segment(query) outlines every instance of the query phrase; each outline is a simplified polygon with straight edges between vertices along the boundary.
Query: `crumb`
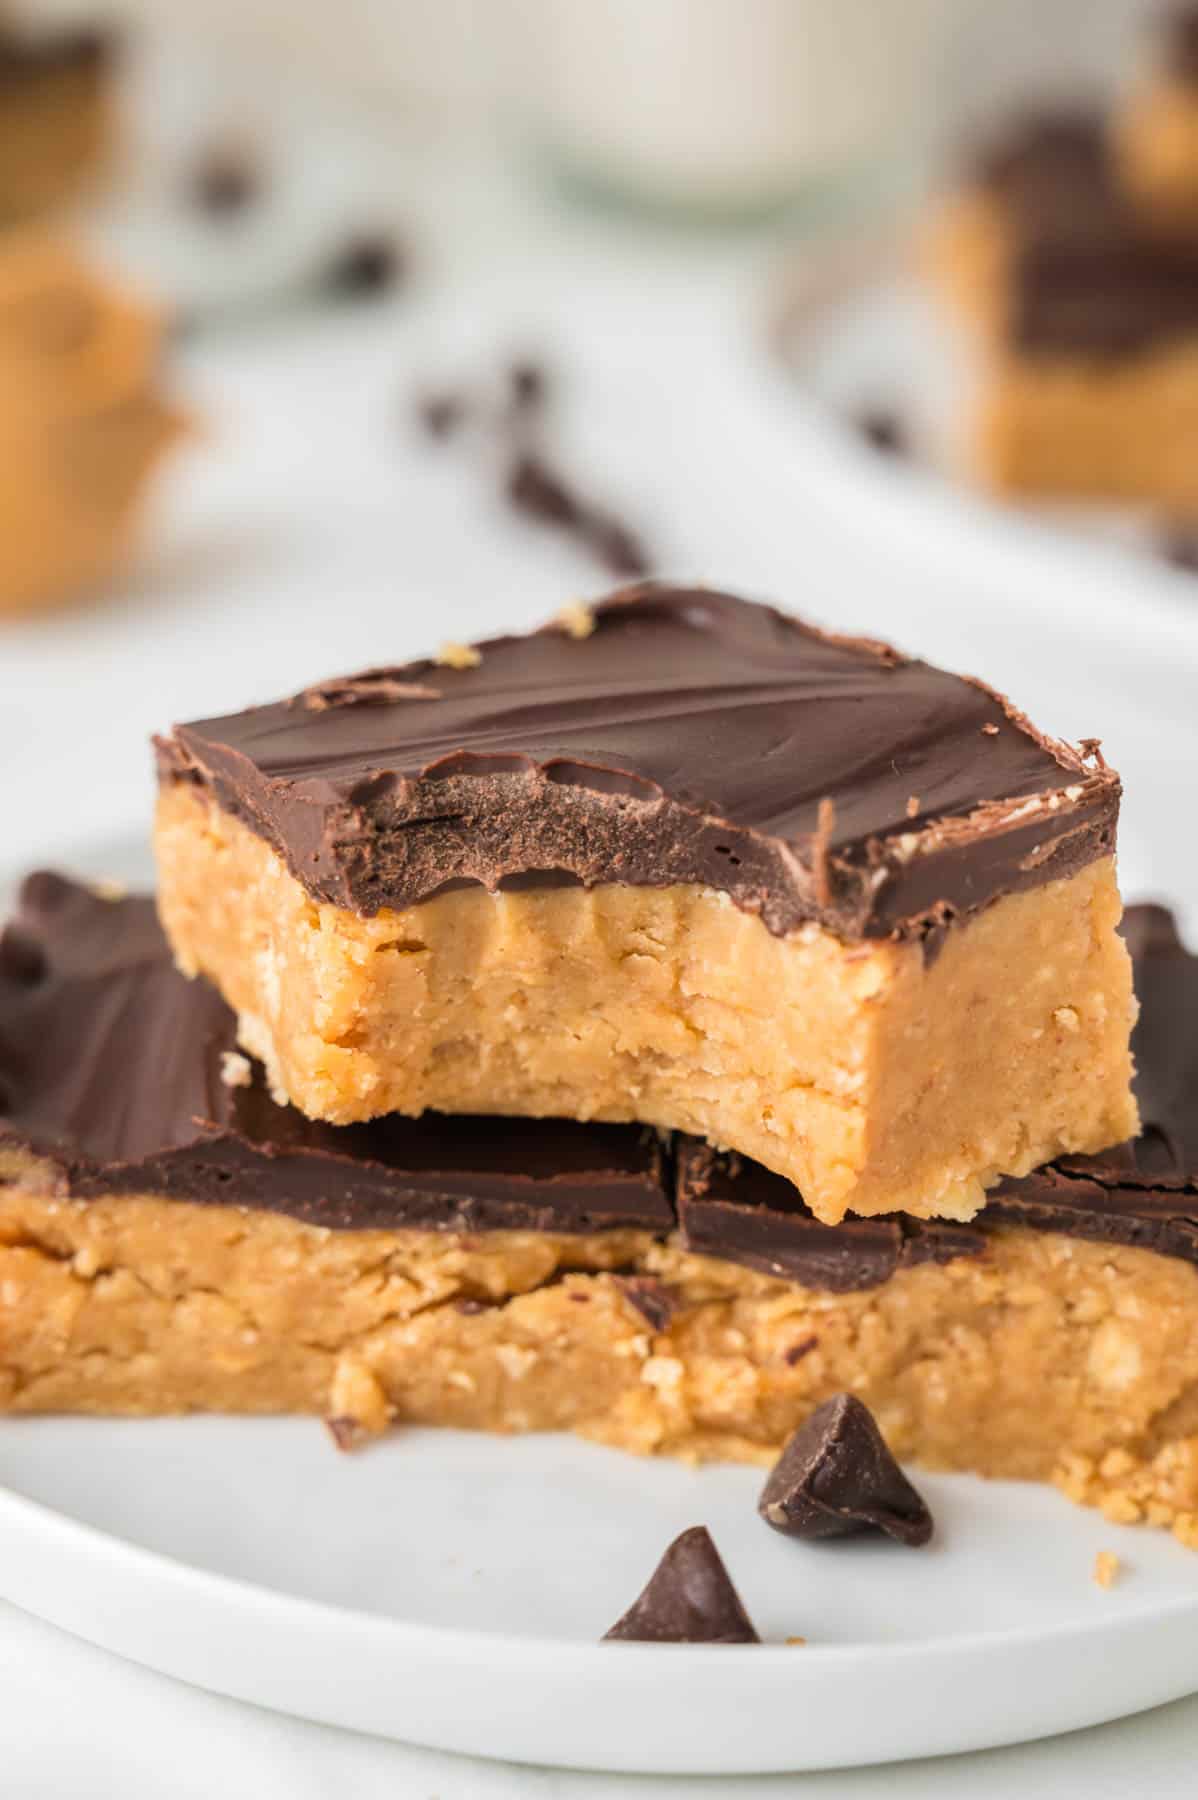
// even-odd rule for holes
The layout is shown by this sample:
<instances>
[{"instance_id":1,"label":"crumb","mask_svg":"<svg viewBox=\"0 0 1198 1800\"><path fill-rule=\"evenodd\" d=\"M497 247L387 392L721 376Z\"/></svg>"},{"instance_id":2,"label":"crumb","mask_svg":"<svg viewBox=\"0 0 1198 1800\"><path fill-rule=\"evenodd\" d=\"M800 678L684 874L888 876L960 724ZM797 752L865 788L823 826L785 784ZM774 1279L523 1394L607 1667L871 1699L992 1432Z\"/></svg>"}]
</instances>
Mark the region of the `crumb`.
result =
<instances>
[{"instance_id":1,"label":"crumb","mask_svg":"<svg viewBox=\"0 0 1198 1800\"><path fill-rule=\"evenodd\" d=\"M379 293L395 284L404 274L405 259L397 243L386 235L362 235L349 241L333 259L325 272L325 285L335 294L354 298Z\"/></svg>"},{"instance_id":2,"label":"crumb","mask_svg":"<svg viewBox=\"0 0 1198 1800\"><path fill-rule=\"evenodd\" d=\"M556 622L561 625L567 636L580 640L588 637L595 631L595 618L590 608L580 602L571 602L559 609L555 616Z\"/></svg>"},{"instance_id":3,"label":"crumb","mask_svg":"<svg viewBox=\"0 0 1198 1800\"><path fill-rule=\"evenodd\" d=\"M1063 1006L1054 1009L1053 1016L1054 1021L1060 1029L1069 1033L1075 1033L1079 1030L1080 1020L1078 1013L1073 1007Z\"/></svg>"},{"instance_id":4,"label":"crumb","mask_svg":"<svg viewBox=\"0 0 1198 1800\"><path fill-rule=\"evenodd\" d=\"M442 393L425 395L417 403L417 418L427 434L437 441L444 441L456 432L465 421L468 410L465 400L459 395Z\"/></svg>"},{"instance_id":5,"label":"crumb","mask_svg":"<svg viewBox=\"0 0 1198 1800\"><path fill-rule=\"evenodd\" d=\"M337 1449L343 1452L349 1452L359 1447L365 1441L367 1434L357 1420L350 1417L338 1416L325 1419L324 1423Z\"/></svg>"},{"instance_id":6,"label":"crumb","mask_svg":"<svg viewBox=\"0 0 1198 1800\"><path fill-rule=\"evenodd\" d=\"M453 641L446 641L440 648L434 661L439 665L458 670L463 670L477 667L482 661L481 653L473 646Z\"/></svg>"},{"instance_id":7,"label":"crumb","mask_svg":"<svg viewBox=\"0 0 1198 1800\"><path fill-rule=\"evenodd\" d=\"M905 810L907 818L914 818L918 815L920 808L920 797L916 795L912 795L908 797Z\"/></svg>"},{"instance_id":8,"label":"crumb","mask_svg":"<svg viewBox=\"0 0 1198 1800\"><path fill-rule=\"evenodd\" d=\"M259 172L249 151L228 145L216 145L207 150L198 161L189 178L189 194L194 205L214 219L226 220L241 214L258 198L261 184Z\"/></svg>"},{"instance_id":9,"label":"crumb","mask_svg":"<svg viewBox=\"0 0 1198 1800\"><path fill-rule=\"evenodd\" d=\"M230 1088L242 1088L251 1086L253 1078L251 1063L246 1056L236 1051L225 1051L220 1058L221 1068L220 1077L223 1084Z\"/></svg>"},{"instance_id":10,"label":"crumb","mask_svg":"<svg viewBox=\"0 0 1198 1800\"><path fill-rule=\"evenodd\" d=\"M508 377L512 400L517 411L526 412L539 409L544 403L548 389L548 377L544 367L531 360L521 360L512 364L508 373Z\"/></svg>"},{"instance_id":11,"label":"crumb","mask_svg":"<svg viewBox=\"0 0 1198 1800\"><path fill-rule=\"evenodd\" d=\"M808 1640L803 1636L796 1635L786 1636L785 1644L789 1646L805 1646Z\"/></svg>"},{"instance_id":12,"label":"crumb","mask_svg":"<svg viewBox=\"0 0 1198 1800\"><path fill-rule=\"evenodd\" d=\"M98 898L106 902L115 903L125 898L128 894L128 887L126 883L115 879L103 878L91 883L91 891Z\"/></svg>"},{"instance_id":13,"label":"crumb","mask_svg":"<svg viewBox=\"0 0 1198 1800\"><path fill-rule=\"evenodd\" d=\"M999 736L999 726L993 723L988 723L983 725L981 729L983 734L990 736Z\"/></svg>"},{"instance_id":14,"label":"crumb","mask_svg":"<svg viewBox=\"0 0 1198 1800\"><path fill-rule=\"evenodd\" d=\"M1095 1555L1092 1577L1095 1583L1105 1589L1111 1588L1119 1577L1121 1565L1119 1557L1113 1551L1101 1550Z\"/></svg>"},{"instance_id":15,"label":"crumb","mask_svg":"<svg viewBox=\"0 0 1198 1800\"><path fill-rule=\"evenodd\" d=\"M1166 531L1159 540L1157 547L1158 555L1167 563L1178 571L1189 573L1198 573L1198 527L1193 526L1177 525Z\"/></svg>"},{"instance_id":16,"label":"crumb","mask_svg":"<svg viewBox=\"0 0 1198 1800\"><path fill-rule=\"evenodd\" d=\"M854 421L861 438L874 450L897 456L905 455L909 448L907 433L901 418L893 411L881 408L865 410Z\"/></svg>"}]
</instances>

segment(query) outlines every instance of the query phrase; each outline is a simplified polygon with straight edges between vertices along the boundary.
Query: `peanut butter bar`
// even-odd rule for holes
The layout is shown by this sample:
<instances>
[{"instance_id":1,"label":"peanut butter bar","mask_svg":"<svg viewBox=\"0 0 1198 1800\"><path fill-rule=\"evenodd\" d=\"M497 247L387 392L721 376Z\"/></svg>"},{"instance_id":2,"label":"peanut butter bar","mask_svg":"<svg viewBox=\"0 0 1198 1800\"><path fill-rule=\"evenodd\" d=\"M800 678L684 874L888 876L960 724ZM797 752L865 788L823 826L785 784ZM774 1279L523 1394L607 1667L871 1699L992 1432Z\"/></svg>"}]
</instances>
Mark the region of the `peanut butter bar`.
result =
<instances>
[{"instance_id":1,"label":"peanut butter bar","mask_svg":"<svg viewBox=\"0 0 1198 1800\"><path fill-rule=\"evenodd\" d=\"M1096 115L1063 113L1025 120L977 158L962 188L938 212L927 238L930 276L966 329L975 358L972 392L962 426L960 453L968 473L998 491L1047 498L1152 504L1184 516L1198 508L1198 231L1163 235L1126 186L1106 121Z\"/></svg>"},{"instance_id":2,"label":"peanut butter bar","mask_svg":"<svg viewBox=\"0 0 1198 1800\"><path fill-rule=\"evenodd\" d=\"M31 879L0 951L0 1411L152 1414L199 1410L316 1413L343 1444L397 1421L506 1431L569 1428L629 1451L769 1463L816 1405L849 1388L870 1406L895 1454L934 1466L1058 1481L1121 1518L1150 1518L1198 1541L1198 969L1161 912L1134 908L1129 920L1144 1008L1136 1039L1145 1130L1136 1144L1004 1184L975 1226L887 1219L823 1226L777 1178L743 1159L722 1158L718 1195L698 1145L668 1146L636 1126L435 1117L331 1128L274 1104L258 1067L236 1048L236 1020L211 988L178 975L147 900L109 900L45 874ZM704 1195L720 1203L699 1222Z\"/></svg>"},{"instance_id":3,"label":"peanut butter bar","mask_svg":"<svg viewBox=\"0 0 1198 1800\"><path fill-rule=\"evenodd\" d=\"M1120 938L1113 858L1119 782L1098 756L1045 738L994 692L868 641L836 637L726 594L644 585L530 636L498 638L444 660L370 672L237 715L179 727L162 745L157 841L161 915L181 968L210 977L238 1013L241 1045L264 1062L277 1096L334 1124L428 1109L639 1121L732 1146L794 1181L821 1220L895 1210L968 1219L997 1177L1125 1139L1136 1126L1129 1090L1130 971Z\"/></svg>"}]
</instances>

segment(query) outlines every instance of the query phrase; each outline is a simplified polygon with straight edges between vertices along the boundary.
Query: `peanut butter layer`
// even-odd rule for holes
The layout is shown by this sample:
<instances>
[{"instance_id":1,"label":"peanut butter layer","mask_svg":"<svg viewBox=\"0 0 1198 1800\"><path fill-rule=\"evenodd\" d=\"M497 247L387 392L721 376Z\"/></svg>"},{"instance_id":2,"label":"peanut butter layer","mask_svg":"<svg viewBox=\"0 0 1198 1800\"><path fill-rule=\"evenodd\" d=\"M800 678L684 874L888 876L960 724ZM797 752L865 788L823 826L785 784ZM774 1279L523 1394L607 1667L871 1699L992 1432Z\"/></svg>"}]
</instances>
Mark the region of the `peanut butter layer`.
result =
<instances>
[{"instance_id":1,"label":"peanut butter layer","mask_svg":"<svg viewBox=\"0 0 1198 1800\"><path fill-rule=\"evenodd\" d=\"M264 1212L130 1196L80 1202L55 1196L46 1164L10 1155L0 1197L0 1410L16 1413L309 1412L329 1419L340 1442L405 1422L501 1431L568 1429L635 1453L768 1462L815 1404L849 1387L870 1405L895 1453L933 1467L1047 1481L1119 1518L1171 1525L1184 1541L1198 1543L1198 1272L1188 1263L1152 1253L1017 1229L989 1234L985 1256L902 1270L877 1289L844 1295L804 1287L625 1231L578 1238L547 1233L335 1232Z\"/></svg>"},{"instance_id":2,"label":"peanut butter layer","mask_svg":"<svg viewBox=\"0 0 1198 1800\"><path fill-rule=\"evenodd\" d=\"M365 917L313 901L266 843L194 787L171 783L161 795L157 835L161 915L183 970L213 979L239 1015L242 1045L265 1063L277 1093L310 1115L340 1123L393 1112L500 1113L633 1121L687 1131L741 1151L795 1182L819 1219L893 1211L968 1219L999 1175L1021 1175L1060 1154L1096 1150L1135 1134L1128 1043L1132 1014L1130 966L1117 930L1120 907L1110 860L1091 863L1066 879L1000 900L948 934L933 960L912 940L843 944L813 923L781 938L719 893L696 887L596 887L498 892L462 887L406 910Z\"/></svg>"}]
</instances>

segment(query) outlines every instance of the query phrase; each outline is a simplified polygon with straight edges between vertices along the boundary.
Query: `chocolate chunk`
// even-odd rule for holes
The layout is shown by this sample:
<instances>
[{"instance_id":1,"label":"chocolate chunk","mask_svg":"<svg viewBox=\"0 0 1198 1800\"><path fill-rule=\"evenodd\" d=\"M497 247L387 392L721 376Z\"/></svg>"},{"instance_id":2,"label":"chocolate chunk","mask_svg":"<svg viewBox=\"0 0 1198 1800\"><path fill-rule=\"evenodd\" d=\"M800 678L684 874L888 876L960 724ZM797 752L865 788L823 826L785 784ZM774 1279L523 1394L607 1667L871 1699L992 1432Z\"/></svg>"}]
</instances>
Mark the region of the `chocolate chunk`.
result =
<instances>
[{"instance_id":1,"label":"chocolate chunk","mask_svg":"<svg viewBox=\"0 0 1198 1800\"><path fill-rule=\"evenodd\" d=\"M331 293L348 298L361 298L375 295L395 285L404 276L406 259L398 242L389 236L364 234L348 242L337 254L327 269L325 283Z\"/></svg>"},{"instance_id":2,"label":"chocolate chunk","mask_svg":"<svg viewBox=\"0 0 1198 1800\"><path fill-rule=\"evenodd\" d=\"M614 1280L623 1295L655 1332L665 1331L677 1310L678 1300L676 1291L651 1277L641 1276L628 1277L618 1276Z\"/></svg>"},{"instance_id":3,"label":"chocolate chunk","mask_svg":"<svg viewBox=\"0 0 1198 1800\"><path fill-rule=\"evenodd\" d=\"M656 1134L633 1126L494 1118L390 1117L342 1128L320 1124L274 1102L256 1063L248 1086L227 1084L225 1057L236 1048L235 1018L213 988L177 973L149 899L108 900L59 877L41 873L25 882L17 920L0 937L0 1085L5 1091L0 1147L14 1142L46 1158L78 1199L130 1193L258 1207L335 1228L512 1229L583 1233L633 1227L665 1235L675 1219Z\"/></svg>"},{"instance_id":4,"label":"chocolate chunk","mask_svg":"<svg viewBox=\"0 0 1198 1800\"><path fill-rule=\"evenodd\" d=\"M808 1539L835 1537L876 1529L913 1548L929 1542L934 1523L925 1502L898 1466L867 1407L854 1396L845 1392L819 1406L789 1440L762 1491L757 1509L768 1524L788 1535Z\"/></svg>"},{"instance_id":5,"label":"chocolate chunk","mask_svg":"<svg viewBox=\"0 0 1198 1800\"><path fill-rule=\"evenodd\" d=\"M671 1542L642 1593L605 1636L605 1641L735 1644L757 1644L761 1641L749 1618L707 1529L693 1526Z\"/></svg>"},{"instance_id":6,"label":"chocolate chunk","mask_svg":"<svg viewBox=\"0 0 1198 1800\"><path fill-rule=\"evenodd\" d=\"M1112 849L1120 788L1115 773L1040 735L986 687L908 659L883 644L828 635L774 610L704 589L647 584L622 590L592 609L594 631L577 641L557 628L483 642L479 666L457 672L438 701L310 711L287 702L182 726L160 746L162 777L207 785L220 805L269 842L313 897L372 917L382 907L408 908L455 880L477 882L494 892L515 876L550 883L700 884L722 891L780 935L813 918L847 939L924 934L1010 893L1064 877ZM370 673L370 679L440 686L440 673L427 661ZM924 812L913 825L906 802L916 791Z\"/></svg>"},{"instance_id":7,"label":"chocolate chunk","mask_svg":"<svg viewBox=\"0 0 1198 1800\"><path fill-rule=\"evenodd\" d=\"M728 1260L805 1286L829 1292L849 1292L880 1286L900 1268L984 1254L986 1237L977 1227L934 1221L918 1221L902 1215L847 1220L834 1227L818 1221L790 1182L736 1153L719 1152L697 1138L679 1136L675 1148L676 1200L684 1246L691 1251Z\"/></svg>"},{"instance_id":8,"label":"chocolate chunk","mask_svg":"<svg viewBox=\"0 0 1198 1800\"><path fill-rule=\"evenodd\" d=\"M248 151L227 146L214 146L203 155L192 172L189 182L189 191L194 204L212 217L223 220L242 214L256 201L260 192L260 170Z\"/></svg>"}]
</instances>

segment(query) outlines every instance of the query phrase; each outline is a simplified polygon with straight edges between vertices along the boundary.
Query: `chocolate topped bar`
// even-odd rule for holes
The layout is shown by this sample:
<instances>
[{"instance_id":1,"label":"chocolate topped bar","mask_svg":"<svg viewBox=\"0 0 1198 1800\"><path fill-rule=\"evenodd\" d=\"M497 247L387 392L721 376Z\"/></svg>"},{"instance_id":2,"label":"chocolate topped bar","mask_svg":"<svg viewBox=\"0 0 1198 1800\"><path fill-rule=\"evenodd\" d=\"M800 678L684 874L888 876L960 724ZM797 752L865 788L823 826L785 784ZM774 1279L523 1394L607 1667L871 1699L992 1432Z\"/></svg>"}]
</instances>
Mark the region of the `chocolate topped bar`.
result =
<instances>
[{"instance_id":1,"label":"chocolate topped bar","mask_svg":"<svg viewBox=\"0 0 1198 1800\"><path fill-rule=\"evenodd\" d=\"M990 1192L984 1212L969 1226L897 1216L855 1220L832 1228L817 1221L793 1186L754 1163L690 1139L680 1139L676 1151L676 1186L679 1220L688 1248L837 1293L881 1284L899 1269L983 1252L986 1232L1002 1226L1015 1226L1141 1248L1198 1264L1198 958L1181 943L1172 914L1159 905L1130 906L1123 927L1133 959L1140 1016L1132 1038L1142 1130L1137 1139L1094 1156L1061 1159L1022 1179L1006 1179Z\"/></svg>"},{"instance_id":2,"label":"chocolate topped bar","mask_svg":"<svg viewBox=\"0 0 1198 1800\"><path fill-rule=\"evenodd\" d=\"M578 623L483 642L451 667L424 660L316 686L287 701L181 726L159 746L162 779L201 784L220 806L269 843L312 896L365 916L410 906L456 884L702 885L722 891L779 935L813 919L845 938L920 935L1001 895L1068 875L1112 850L1120 787L1101 759L1045 737L993 691L871 641L836 636L724 593L645 584L616 593Z\"/></svg>"},{"instance_id":3,"label":"chocolate topped bar","mask_svg":"<svg viewBox=\"0 0 1198 1800\"><path fill-rule=\"evenodd\" d=\"M679 1222L686 1247L828 1292L878 1287L902 1268L984 1254L988 1229L1007 1224L1142 1247L1198 1264L1198 959L1182 947L1169 913L1158 907L1132 907L1126 922L1142 1006L1136 1041L1144 1131L1137 1144L1057 1164L996 1189L979 1221L969 1226L897 1216L822 1225L790 1184L756 1164L683 1137L675 1142L675 1205L662 1144L656 1134L630 1126L429 1115L335 1128L272 1101L257 1064L237 1053L233 1016L207 982L186 980L174 968L149 898L106 899L61 877L41 872L25 882L16 917L0 936L0 1182L7 1148L45 1160L73 1199L146 1193L193 1201L259 1207L335 1228L518 1229L580 1233L631 1226L665 1237Z\"/></svg>"},{"instance_id":4,"label":"chocolate topped bar","mask_svg":"<svg viewBox=\"0 0 1198 1800\"><path fill-rule=\"evenodd\" d=\"M273 1102L258 1066L236 1052L235 1018L208 983L188 981L174 968L150 898L109 901L61 877L39 872L24 883L16 918L0 938L0 1169L6 1144L29 1150L53 1164L73 1199L143 1193L276 1210L323 1226L468 1230L498 1228L586 1233L623 1226L668 1232L674 1221L661 1146L654 1133L632 1126L491 1118L388 1118L336 1129Z\"/></svg>"},{"instance_id":5,"label":"chocolate topped bar","mask_svg":"<svg viewBox=\"0 0 1198 1800\"><path fill-rule=\"evenodd\" d=\"M1127 356L1152 344L1198 331L1198 238L1194 234L1164 235L1144 217L1121 181L1106 122L1097 113L1063 112L1026 117L975 157L974 180L1000 202L1010 239L1008 328L1011 341L1023 351L1101 356Z\"/></svg>"}]
</instances>

